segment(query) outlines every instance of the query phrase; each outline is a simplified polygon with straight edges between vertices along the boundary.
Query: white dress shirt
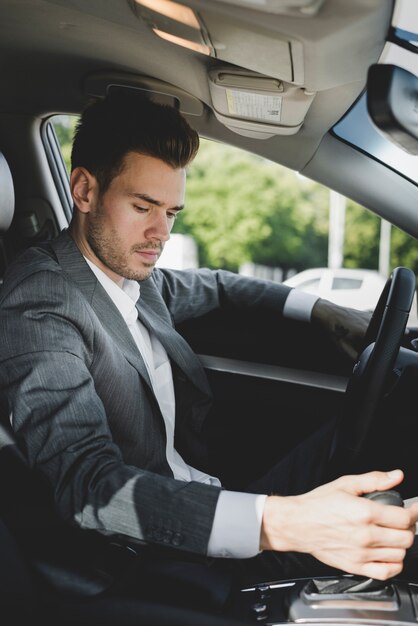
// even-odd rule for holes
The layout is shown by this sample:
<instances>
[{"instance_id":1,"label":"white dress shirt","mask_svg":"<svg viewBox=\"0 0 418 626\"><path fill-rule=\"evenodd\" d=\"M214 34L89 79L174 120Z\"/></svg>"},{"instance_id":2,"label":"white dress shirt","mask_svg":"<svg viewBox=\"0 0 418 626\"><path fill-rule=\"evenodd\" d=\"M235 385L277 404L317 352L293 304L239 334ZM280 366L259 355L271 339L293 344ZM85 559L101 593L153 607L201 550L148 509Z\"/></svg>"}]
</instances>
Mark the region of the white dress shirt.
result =
<instances>
[{"instance_id":1,"label":"white dress shirt","mask_svg":"<svg viewBox=\"0 0 418 626\"><path fill-rule=\"evenodd\" d=\"M176 480L195 481L210 485L221 486L219 479L204 473L186 463L174 446L175 408L175 399L172 372L169 358L159 339L145 327L138 318L136 304L140 296L140 286L138 282L125 279L121 287L92 262L85 257L87 263L123 317L144 361L164 420L166 432L166 458ZM260 550L260 538L263 509L267 496L222 490L218 500L208 546L208 556L216 557L247 558L255 556ZM285 303L284 314L289 317L309 321L311 311L317 298L308 294L302 294L308 298L300 298L301 292L292 289Z\"/></svg>"}]
</instances>

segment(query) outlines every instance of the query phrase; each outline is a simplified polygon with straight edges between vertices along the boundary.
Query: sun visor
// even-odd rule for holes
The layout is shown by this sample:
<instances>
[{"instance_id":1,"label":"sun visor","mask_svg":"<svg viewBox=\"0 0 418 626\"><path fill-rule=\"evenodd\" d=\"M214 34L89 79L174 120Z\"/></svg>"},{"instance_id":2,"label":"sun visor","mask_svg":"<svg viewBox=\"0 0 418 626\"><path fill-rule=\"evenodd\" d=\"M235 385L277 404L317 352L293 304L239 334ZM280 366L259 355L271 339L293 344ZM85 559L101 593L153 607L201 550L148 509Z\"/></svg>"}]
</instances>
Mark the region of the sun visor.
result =
<instances>
[{"instance_id":1,"label":"sun visor","mask_svg":"<svg viewBox=\"0 0 418 626\"><path fill-rule=\"evenodd\" d=\"M302 87L296 86L274 78L265 77L251 72L226 67L211 70L209 74L209 84L215 115L220 122L236 133L253 138L266 139L275 135L291 135L297 133L302 125L308 110L316 94L308 91Z\"/></svg>"},{"instance_id":2,"label":"sun visor","mask_svg":"<svg viewBox=\"0 0 418 626\"><path fill-rule=\"evenodd\" d=\"M203 105L201 101L183 90L169 83L146 76L126 73L117 73L104 71L91 74L87 76L84 82L84 90L88 95L96 97L105 97L112 87L124 88L128 88L145 91L154 100L162 104L166 104L178 108L182 114L200 116L203 112Z\"/></svg>"}]
</instances>

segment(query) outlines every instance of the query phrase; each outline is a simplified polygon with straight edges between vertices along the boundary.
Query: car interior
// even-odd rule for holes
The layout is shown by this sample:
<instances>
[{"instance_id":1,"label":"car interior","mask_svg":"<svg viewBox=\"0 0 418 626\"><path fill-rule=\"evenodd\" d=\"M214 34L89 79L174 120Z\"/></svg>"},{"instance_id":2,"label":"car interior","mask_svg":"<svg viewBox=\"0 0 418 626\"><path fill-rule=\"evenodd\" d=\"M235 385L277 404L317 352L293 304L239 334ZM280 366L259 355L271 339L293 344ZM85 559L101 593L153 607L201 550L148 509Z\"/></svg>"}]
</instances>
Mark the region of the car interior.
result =
<instances>
[{"instance_id":1,"label":"car interior","mask_svg":"<svg viewBox=\"0 0 418 626\"><path fill-rule=\"evenodd\" d=\"M201 137L234 146L290 169L352 199L413 237L418 239L418 8L414 0L123 0L0 0L0 280L11 260L29 246L50 239L68 226L72 210L67 171L52 120L54 115L78 115L92 98L103 98L113 89L141 90L154 100L177 107ZM388 469L396 462L410 475L401 488L402 499L416 497L414 475L415 390L418 373L418 327L406 326L416 290L416 277L411 268L395 268L384 288L355 367L317 328L289 319L280 324L266 311L217 311L180 325L177 329L197 352L206 369L215 400L205 427L213 456L213 470L225 486L237 489L263 474L302 439L339 414L343 425L331 476L349 470ZM160 604L157 597L138 600L116 595L109 598L95 592L94 582L84 586L75 553L64 563L54 563L54 554L42 554L43 525L42 503L51 498L47 488L32 475L14 441L6 407L0 405L0 488L0 607L9 623L41 619L46 623L144 624L148 625L277 623L414 623L418 614L418 566L408 568L408 576L383 584L367 584L352 576L265 582L238 592L227 614L214 614L192 608ZM41 571L53 566L64 581L61 594L45 587ZM390 431L397 456L380 447L376 427Z\"/></svg>"}]
</instances>

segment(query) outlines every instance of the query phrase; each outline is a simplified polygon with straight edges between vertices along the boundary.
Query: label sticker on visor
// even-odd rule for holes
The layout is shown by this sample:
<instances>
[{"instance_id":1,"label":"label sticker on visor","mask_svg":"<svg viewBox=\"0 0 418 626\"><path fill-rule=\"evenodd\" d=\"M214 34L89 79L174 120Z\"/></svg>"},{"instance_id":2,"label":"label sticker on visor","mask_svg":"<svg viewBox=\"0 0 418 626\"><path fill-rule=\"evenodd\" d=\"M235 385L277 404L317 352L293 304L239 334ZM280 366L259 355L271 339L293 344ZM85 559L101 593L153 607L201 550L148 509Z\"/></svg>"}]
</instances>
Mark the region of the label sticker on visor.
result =
<instances>
[{"instance_id":1,"label":"label sticker on visor","mask_svg":"<svg viewBox=\"0 0 418 626\"><path fill-rule=\"evenodd\" d=\"M265 95L230 89L226 89L226 94L229 114L239 117L246 117L256 119L261 121L279 123L281 118L282 96L274 95Z\"/></svg>"}]
</instances>

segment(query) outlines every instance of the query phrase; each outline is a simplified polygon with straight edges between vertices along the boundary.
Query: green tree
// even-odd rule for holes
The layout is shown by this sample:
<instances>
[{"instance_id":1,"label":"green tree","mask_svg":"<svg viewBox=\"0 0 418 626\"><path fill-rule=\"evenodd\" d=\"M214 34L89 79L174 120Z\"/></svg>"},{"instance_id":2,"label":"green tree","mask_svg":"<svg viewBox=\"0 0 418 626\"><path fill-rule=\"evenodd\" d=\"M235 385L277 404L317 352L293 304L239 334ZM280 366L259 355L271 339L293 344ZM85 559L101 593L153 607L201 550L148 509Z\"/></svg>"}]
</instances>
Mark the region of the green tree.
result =
<instances>
[{"instance_id":1,"label":"green tree","mask_svg":"<svg viewBox=\"0 0 418 626\"><path fill-rule=\"evenodd\" d=\"M203 140L199 154L189 168L186 201L187 208L176 226L176 231L193 235L199 246L201 263L213 267L224 267L235 270L242 264L249 261L275 266L294 267L299 265L301 252L304 248L305 230L312 243L318 244L324 237L324 233L317 233L314 226L314 211L310 204L310 199L318 190L311 184L301 185L295 173L251 155L226 146Z\"/></svg>"},{"instance_id":2,"label":"green tree","mask_svg":"<svg viewBox=\"0 0 418 626\"><path fill-rule=\"evenodd\" d=\"M348 199L347 204L346 215L344 254L344 267L356 268L359 267L371 269L377 269L379 260L380 218L363 207Z\"/></svg>"},{"instance_id":3,"label":"green tree","mask_svg":"<svg viewBox=\"0 0 418 626\"><path fill-rule=\"evenodd\" d=\"M391 236L391 267L404 266L408 267L413 270L416 275L418 275L418 244L417 240L408 235L404 232L396 227L392 227Z\"/></svg>"},{"instance_id":4,"label":"green tree","mask_svg":"<svg viewBox=\"0 0 418 626\"><path fill-rule=\"evenodd\" d=\"M344 266L353 268L360 267L372 269L378 269L381 220L380 217L352 201L347 202L344 260ZM402 265L409 267L416 273L418 272L418 243L415 239L396 227L391 228L391 247L390 264L391 268Z\"/></svg>"},{"instance_id":5,"label":"green tree","mask_svg":"<svg viewBox=\"0 0 418 626\"><path fill-rule=\"evenodd\" d=\"M70 172L71 149L76 123L77 125L78 117L73 115L61 115L52 117L52 122L60 145L67 171Z\"/></svg>"}]
</instances>

